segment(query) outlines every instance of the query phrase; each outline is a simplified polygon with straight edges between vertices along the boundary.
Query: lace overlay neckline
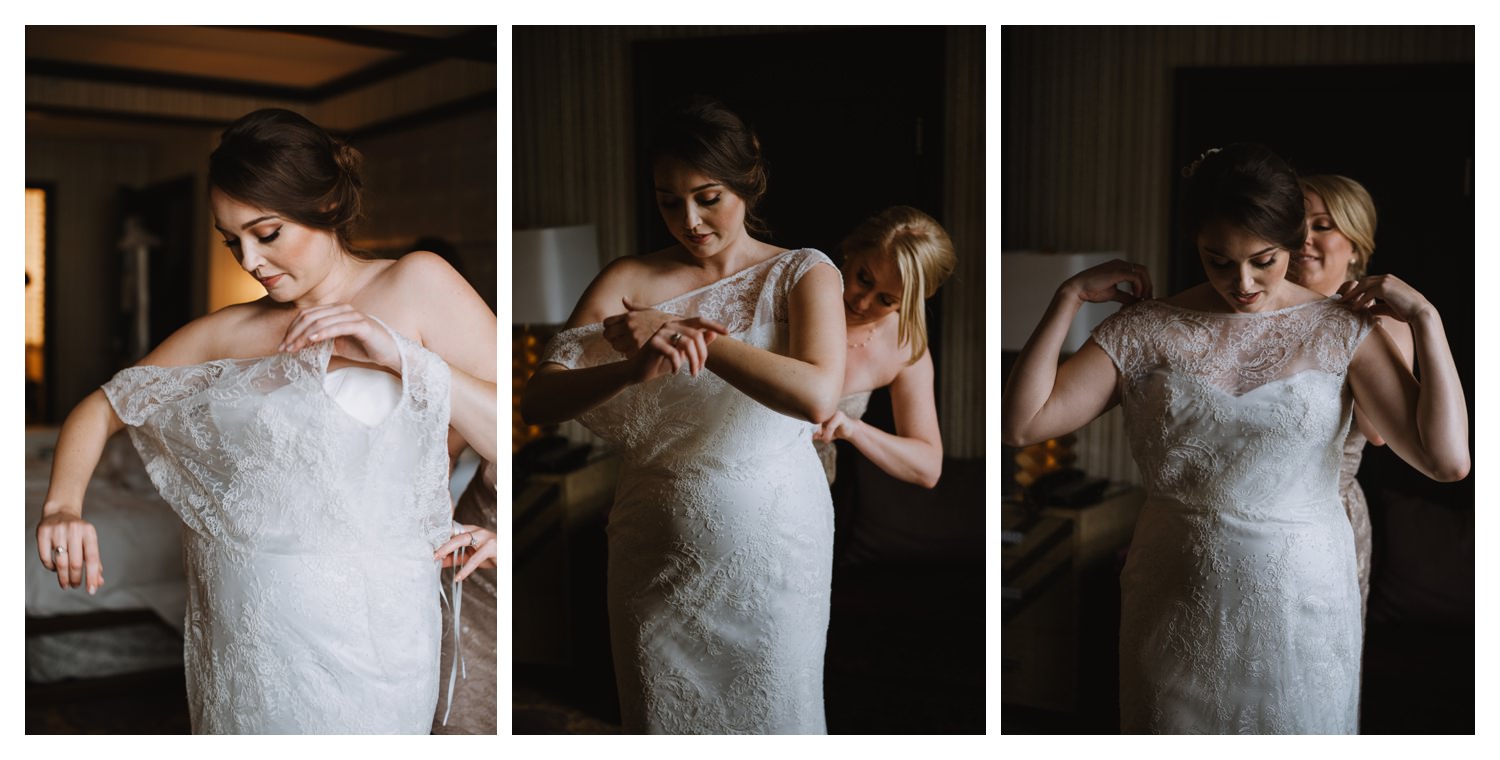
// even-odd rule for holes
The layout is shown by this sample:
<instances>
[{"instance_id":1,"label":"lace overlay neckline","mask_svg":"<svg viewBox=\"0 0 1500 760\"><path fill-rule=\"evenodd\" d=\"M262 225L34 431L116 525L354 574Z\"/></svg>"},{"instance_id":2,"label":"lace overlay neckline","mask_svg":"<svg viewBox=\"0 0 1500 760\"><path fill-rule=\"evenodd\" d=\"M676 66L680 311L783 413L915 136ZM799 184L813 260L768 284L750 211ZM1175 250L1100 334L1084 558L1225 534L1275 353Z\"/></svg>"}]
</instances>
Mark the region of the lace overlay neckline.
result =
<instances>
[{"instance_id":1,"label":"lace overlay neckline","mask_svg":"<svg viewBox=\"0 0 1500 760\"><path fill-rule=\"evenodd\" d=\"M775 255L711 282L659 302L652 307L658 309L671 303L685 299L744 277L789 255L805 249L792 249Z\"/></svg>"}]
</instances>

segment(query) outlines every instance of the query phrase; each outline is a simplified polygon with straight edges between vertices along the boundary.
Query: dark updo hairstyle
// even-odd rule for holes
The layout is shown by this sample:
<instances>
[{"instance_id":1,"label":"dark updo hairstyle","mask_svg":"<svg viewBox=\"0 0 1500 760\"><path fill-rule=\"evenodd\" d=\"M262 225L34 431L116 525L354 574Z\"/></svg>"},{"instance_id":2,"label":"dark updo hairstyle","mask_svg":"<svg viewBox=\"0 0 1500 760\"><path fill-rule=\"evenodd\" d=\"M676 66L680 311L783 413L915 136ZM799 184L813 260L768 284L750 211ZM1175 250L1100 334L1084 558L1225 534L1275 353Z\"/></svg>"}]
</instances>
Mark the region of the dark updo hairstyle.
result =
<instances>
[{"instance_id":1,"label":"dark updo hairstyle","mask_svg":"<svg viewBox=\"0 0 1500 760\"><path fill-rule=\"evenodd\" d=\"M648 157L653 163L660 158L677 158L705 175L725 185L745 203L745 227L763 236L769 234L769 228L754 210L767 191L768 172L760 151L760 144L754 133L740 118L721 103L713 99L697 97L669 113L656 127L648 149Z\"/></svg>"},{"instance_id":2,"label":"dark updo hairstyle","mask_svg":"<svg viewBox=\"0 0 1500 760\"><path fill-rule=\"evenodd\" d=\"M1297 175L1290 165L1265 146L1253 143L1236 143L1206 153L1182 172L1187 177L1183 198L1182 234L1189 245L1196 248L1197 235L1205 224L1218 220L1240 227L1255 236L1289 251L1300 250L1306 238L1304 199Z\"/></svg>"},{"instance_id":3,"label":"dark updo hairstyle","mask_svg":"<svg viewBox=\"0 0 1500 760\"><path fill-rule=\"evenodd\" d=\"M287 109L271 108L251 112L232 123L223 133L220 144L210 157L209 184L241 203L272 211L302 226L333 231L343 249L358 258L371 258L370 254L351 245L352 228L362 215L360 170L362 154L301 115Z\"/></svg>"}]
</instances>

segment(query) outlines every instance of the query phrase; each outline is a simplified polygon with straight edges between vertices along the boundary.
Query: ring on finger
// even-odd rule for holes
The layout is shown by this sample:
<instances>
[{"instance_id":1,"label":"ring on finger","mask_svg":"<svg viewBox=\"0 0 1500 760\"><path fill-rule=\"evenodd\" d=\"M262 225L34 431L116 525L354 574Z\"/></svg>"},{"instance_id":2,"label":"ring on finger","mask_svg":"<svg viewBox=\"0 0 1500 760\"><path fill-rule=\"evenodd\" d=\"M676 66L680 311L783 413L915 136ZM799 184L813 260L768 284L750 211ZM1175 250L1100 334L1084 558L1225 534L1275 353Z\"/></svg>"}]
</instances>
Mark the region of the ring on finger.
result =
<instances>
[{"instance_id":1,"label":"ring on finger","mask_svg":"<svg viewBox=\"0 0 1500 760\"><path fill-rule=\"evenodd\" d=\"M67 554L67 548L62 545L58 545L54 547L54 552L59 555L63 555Z\"/></svg>"},{"instance_id":2,"label":"ring on finger","mask_svg":"<svg viewBox=\"0 0 1500 760\"><path fill-rule=\"evenodd\" d=\"M473 531L468 533L469 539L469 546L471 549L477 547L475 536Z\"/></svg>"},{"instance_id":3,"label":"ring on finger","mask_svg":"<svg viewBox=\"0 0 1500 760\"><path fill-rule=\"evenodd\" d=\"M670 342L673 346L677 345L679 341L684 337L680 332L678 333L674 333L670 340Z\"/></svg>"}]
</instances>

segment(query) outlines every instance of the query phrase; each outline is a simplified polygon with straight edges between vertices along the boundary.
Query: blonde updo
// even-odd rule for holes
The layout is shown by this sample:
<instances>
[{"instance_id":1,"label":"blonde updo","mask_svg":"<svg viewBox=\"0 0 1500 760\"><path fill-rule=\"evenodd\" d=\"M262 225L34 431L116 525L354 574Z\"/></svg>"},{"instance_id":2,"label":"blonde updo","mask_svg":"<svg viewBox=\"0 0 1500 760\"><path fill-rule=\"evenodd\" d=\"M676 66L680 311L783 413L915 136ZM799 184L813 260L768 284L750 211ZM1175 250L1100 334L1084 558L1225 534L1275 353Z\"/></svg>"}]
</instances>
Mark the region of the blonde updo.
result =
<instances>
[{"instance_id":1,"label":"blonde updo","mask_svg":"<svg viewBox=\"0 0 1500 760\"><path fill-rule=\"evenodd\" d=\"M1349 265L1347 279L1359 279L1365 276L1370 259L1375 249L1375 235L1377 223L1377 215L1372 197L1360 183L1342 175L1310 175L1299 179L1303 191L1315 193L1321 198L1337 230L1351 241L1354 256Z\"/></svg>"},{"instance_id":2,"label":"blonde updo","mask_svg":"<svg viewBox=\"0 0 1500 760\"><path fill-rule=\"evenodd\" d=\"M916 362L927 349L928 341L925 318L925 300L931 297L956 268L957 257L949 235L936 220L919 210L908 206L893 206L866 220L842 241L840 249L846 261L851 257L880 254L893 257L902 278L902 296L899 306L898 343L911 346L910 364Z\"/></svg>"}]
</instances>

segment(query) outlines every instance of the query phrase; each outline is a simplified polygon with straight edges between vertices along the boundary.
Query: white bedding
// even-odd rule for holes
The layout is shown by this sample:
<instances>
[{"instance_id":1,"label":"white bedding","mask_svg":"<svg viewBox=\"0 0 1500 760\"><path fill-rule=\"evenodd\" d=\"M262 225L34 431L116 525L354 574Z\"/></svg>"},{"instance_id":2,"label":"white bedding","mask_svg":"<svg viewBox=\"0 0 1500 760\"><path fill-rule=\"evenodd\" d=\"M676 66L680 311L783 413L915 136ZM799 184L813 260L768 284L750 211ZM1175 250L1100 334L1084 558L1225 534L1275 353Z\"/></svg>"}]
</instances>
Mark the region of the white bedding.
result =
<instances>
[{"instance_id":1,"label":"white bedding","mask_svg":"<svg viewBox=\"0 0 1500 760\"><path fill-rule=\"evenodd\" d=\"M26 564L26 614L32 618L103 611L150 609L179 631L184 623L185 593L181 557L181 522L155 491L126 435L111 438L85 496L85 516L97 527L106 583L92 596L79 589L61 590L54 574L40 565L35 544L35 529L50 476L51 452L57 438L57 427L28 427L26 431L26 507L23 557Z\"/></svg>"}]
</instances>

